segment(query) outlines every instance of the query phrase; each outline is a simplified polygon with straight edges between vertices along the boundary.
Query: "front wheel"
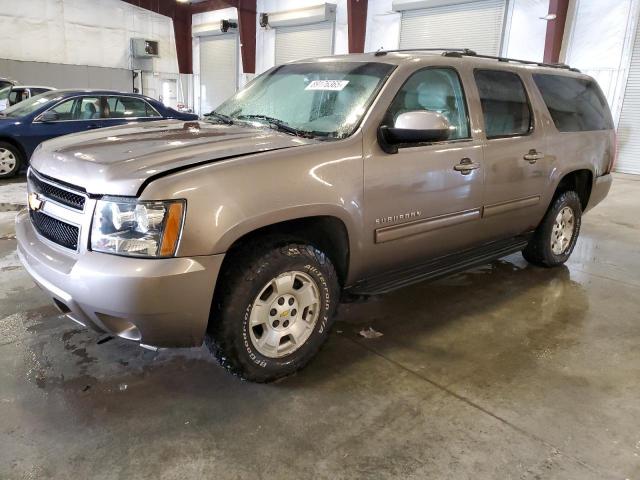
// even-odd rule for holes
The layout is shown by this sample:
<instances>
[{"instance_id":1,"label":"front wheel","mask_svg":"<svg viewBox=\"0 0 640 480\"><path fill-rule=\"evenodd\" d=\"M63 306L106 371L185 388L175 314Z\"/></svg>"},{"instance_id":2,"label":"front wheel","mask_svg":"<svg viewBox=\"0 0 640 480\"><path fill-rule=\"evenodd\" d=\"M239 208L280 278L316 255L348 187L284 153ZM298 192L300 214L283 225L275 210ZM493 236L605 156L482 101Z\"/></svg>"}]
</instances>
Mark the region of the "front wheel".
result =
<instances>
[{"instance_id":1,"label":"front wheel","mask_svg":"<svg viewBox=\"0 0 640 480\"><path fill-rule=\"evenodd\" d=\"M574 249L580 231L582 210L580 199L575 191L567 191L556 197L523 253L524 258L531 263L547 267L551 267L565 263Z\"/></svg>"},{"instance_id":2,"label":"front wheel","mask_svg":"<svg viewBox=\"0 0 640 480\"><path fill-rule=\"evenodd\" d=\"M21 168L22 162L22 155L18 148L11 144L4 142L0 142L0 179L9 178L15 176Z\"/></svg>"},{"instance_id":3,"label":"front wheel","mask_svg":"<svg viewBox=\"0 0 640 480\"><path fill-rule=\"evenodd\" d=\"M268 382L291 374L305 366L317 352L328 336L339 295L339 286L335 270L330 260L324 253L309 245L292 243L284 245L257 249L254 253L248 253L251 249L234 256L229 267L219 280L222 284L218 292L206 341L208 347L222 365L233 373L251 381Z\"/></svg>"}]
</instances>

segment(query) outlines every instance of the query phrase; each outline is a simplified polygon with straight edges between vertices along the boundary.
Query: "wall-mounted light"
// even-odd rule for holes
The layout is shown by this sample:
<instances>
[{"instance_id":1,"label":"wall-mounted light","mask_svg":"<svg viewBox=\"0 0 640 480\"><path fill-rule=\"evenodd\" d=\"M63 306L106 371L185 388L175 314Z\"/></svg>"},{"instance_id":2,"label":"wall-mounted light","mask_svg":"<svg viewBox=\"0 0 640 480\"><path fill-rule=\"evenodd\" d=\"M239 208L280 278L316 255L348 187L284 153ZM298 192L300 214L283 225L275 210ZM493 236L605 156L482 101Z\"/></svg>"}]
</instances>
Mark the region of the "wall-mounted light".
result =
<instances>
[{"instance_id":1,"label":"wall-mounted light","mask_svg":"<svg viewBox=\"0 0 640 480\"><path fill-rule=\"evenodd\" d=\"M540 19L548 21L554 20L558 17L556 16L558 15L551 13L543 17L539 17Z\"/></svg>"}]
</instances>

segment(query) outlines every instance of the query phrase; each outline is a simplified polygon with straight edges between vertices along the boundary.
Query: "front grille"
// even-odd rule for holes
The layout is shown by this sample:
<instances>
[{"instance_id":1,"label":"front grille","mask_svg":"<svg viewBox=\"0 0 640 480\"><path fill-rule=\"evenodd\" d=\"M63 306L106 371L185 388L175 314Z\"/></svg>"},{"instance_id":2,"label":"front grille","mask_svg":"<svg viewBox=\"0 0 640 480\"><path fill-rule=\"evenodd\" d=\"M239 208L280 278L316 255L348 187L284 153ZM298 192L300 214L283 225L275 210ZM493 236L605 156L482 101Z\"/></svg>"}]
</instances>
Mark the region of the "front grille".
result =
<instances>
[{"instance_id":1,"label":"front grille","mask_svg":"<svg viewBox=\"0 0 640 480\"><path fill-rule=\"evenodd\" d=\"M82 211L84 209L85 199L83 195L72 192L42 180L30 171L29 173L28 179L34 191L56 202L74 209Z\"/></svg>"},{"instance_id":2,"label":"front grille","mask_svg":"<svg viewBox=\"0 0 640 480\"><path fill-rule=\"evenodd\" d=\"M40 235L49 240L68 249L77 250L79 235L79 228L49 216L39 211L30 211L30 215L33 226Z\"/></svg>"}]
</instances>

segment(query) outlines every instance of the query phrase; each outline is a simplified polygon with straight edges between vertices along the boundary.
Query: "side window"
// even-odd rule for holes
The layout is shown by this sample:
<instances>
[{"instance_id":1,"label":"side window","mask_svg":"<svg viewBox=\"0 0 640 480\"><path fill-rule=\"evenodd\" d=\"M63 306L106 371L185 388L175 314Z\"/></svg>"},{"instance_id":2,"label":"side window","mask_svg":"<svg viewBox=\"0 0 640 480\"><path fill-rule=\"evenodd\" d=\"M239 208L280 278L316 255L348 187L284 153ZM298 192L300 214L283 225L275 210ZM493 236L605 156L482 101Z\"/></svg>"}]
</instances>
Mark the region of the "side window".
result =
<instances>
[{"instance_id":1,"label":"side window","mask_svg":"<svg viewBox=\"0 0 640 480\"><path fill-rule=\"evenodd\" d=\"M511 72L492 70L476 70L474 74L480 97L484 118L487 139L523 135L528 133L532 127L532 114L524 86L519 76Z\"/></svg>"},{"instance_id":2,"label":"side window","mask_svg":"<svg viewBox=\"0 0 640 480\"><path fill-rule=\"evenodd\" d=\"M22 101L22 91L18 90L12 90L9 95L9 99L10 105L13 105Z\"/></svg>"},{"instance_id":3,"label":"side window","mask_svg":"<svg viewBox=\"0 0 640 480\"><path fill-rule=\"evenodd\" d=\"M109 109L108 118L127 118L150 117L159 117L159 114L152 109L148 105L144 100L132 97L108 97L107 102Z\"/></svg>"},{"instance_id":4,"label":"side window","mask_svg":"<svg viewBox=\"0 0 640 480\"><path fill-rule=\"evenodd\" d=\"M392 126L399 114L410 111L421 110L427 110L439 113L447 119L451 126L450 140L469 138L469 126L466 105L464 95L459 77L456 71L450 68L426 68L415 73L405 82L389 107L385 121Z\"/></svg>"},{"instance_id":5,"label":"side window","mask_svg":"<svg viewBox=\"0 0 640 480\"><path fill-rule=\"evenodd\" d=\"M156 117L160 118L161 116L152 106L145 102L146 108L146 116L149 117Z\"/></svg>"},{"instance_id":6,"label":"side window","mask_svg":"<svg viewBox=\"0 0 640 480\"><path fill-rule=\"evenodd\" d=\"M614 128L613 122L606 99L595 82L590 80L565 76L545 74L534 74L533 77L557 129L562 132L568 132L606 130Z\"/></svg>"},{"instance_id":7,"label":"side window","mask_svg":"<svg viewBox=\"0 0 640 480\"><path fill-rule=\"evenodd\" d=\"M74 106L78 103L76 99L70 99L59 104L51 109L49 111L55 112L58 116L58 120L72 120L72 113L74 110Z\"/></svg>"},{"instance_id":8,"label":"side window","mask_svg":"<svg viewBox=\"0 0 640 480\"><path fill-rule=\"evenodd\" d=\"M78 102L73 113L73 120L80 120L99 119L101 116L100 99L97 97L82 97Z\"/></svg>"}]
</instances>

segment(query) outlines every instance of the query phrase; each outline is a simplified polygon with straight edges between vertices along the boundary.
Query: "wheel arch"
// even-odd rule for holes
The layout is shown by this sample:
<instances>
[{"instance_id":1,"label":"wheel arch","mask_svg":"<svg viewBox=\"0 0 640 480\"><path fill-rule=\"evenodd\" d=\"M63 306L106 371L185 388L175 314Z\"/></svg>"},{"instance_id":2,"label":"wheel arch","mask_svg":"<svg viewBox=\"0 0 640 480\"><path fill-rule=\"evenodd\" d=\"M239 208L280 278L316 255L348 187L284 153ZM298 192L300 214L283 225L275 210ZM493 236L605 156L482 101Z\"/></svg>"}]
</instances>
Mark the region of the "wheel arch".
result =
<instances>
[{"instance_id":1,"label":"wheel arch","mask_svg":"<svg viewBox=\"0 0 640 480\"><path fill-rule=\"evenodd\" d=\"M14 138L7 136L1 136L0 134L0 142L8 143L18 149L19 153L22 155L22 159L21 159L24 163L26 160L26 152L22 144L14 139Z\"/></svg>"},{"instance_id":2,"label":"wheel arch","mask_svg":"<svg viewBox=\"0 0 640 480\"><path fill-rule=\"evenodd\" d=\"M581 206L583 211L586 210L590 197L594 179L594 176L592 170L583 168L581 169L576 169L565 173L559 180L556 186L552 201L564 192L572 190L576 192L580 199Z\"/></svg>"},{"instance_id":3,"label":"wheel arch","mask_svg":"<svg viewBox=\"0 0 640 480\"><path fill-rule=\"evenodd\" d=\"M335 215L325 214L323 215L300 216L263 224L252 228L244 228L240 226L227 233L218 243L219 247L224 247L226 253L220 274L233 262L233 258L248 245L268 238L283 242L288 240L303 241L315 246L329 256L337 272L341 285L344 285L348 278L351 249L349 230L343 219Z\"/></svg>"}]
</instances>

